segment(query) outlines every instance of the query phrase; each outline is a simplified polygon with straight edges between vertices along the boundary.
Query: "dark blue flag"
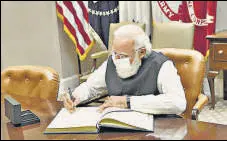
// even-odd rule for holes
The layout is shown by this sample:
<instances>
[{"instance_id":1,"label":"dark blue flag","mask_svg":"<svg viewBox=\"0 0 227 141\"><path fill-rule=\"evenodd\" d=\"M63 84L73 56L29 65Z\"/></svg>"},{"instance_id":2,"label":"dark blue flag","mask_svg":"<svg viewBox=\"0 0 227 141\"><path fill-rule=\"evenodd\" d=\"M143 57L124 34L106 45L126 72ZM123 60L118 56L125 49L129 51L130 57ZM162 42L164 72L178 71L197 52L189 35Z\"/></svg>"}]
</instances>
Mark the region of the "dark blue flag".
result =
<instances>
[{"instance_id":1,"label":"dark blue flag","mask_svg":"<svg viewBox=\"0 0 227 141\"><path fill-rule=\"evenodd\" d=\"M119 12L118 1L88 1L89 15L89 21L94 30L95 30L102 40L108 49L109 30L109 27L110 23L118 23L119 21Z\"/></svg>"}]
</instances>

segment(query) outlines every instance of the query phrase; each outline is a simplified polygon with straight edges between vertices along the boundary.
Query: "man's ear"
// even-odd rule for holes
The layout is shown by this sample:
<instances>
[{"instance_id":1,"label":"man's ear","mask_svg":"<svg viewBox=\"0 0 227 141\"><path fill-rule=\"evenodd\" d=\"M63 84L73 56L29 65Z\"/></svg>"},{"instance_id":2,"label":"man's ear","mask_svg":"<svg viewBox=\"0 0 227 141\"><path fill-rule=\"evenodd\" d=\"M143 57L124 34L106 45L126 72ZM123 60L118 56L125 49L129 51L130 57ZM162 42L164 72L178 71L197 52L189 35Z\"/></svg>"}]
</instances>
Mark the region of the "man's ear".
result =
<instances>
[{"instance_id":1,"label":"man's ear","mask_svg":"<svg viewBox=\"0 0 227 141\"><path fill-rule=\"evenodd\" d=\"M139 58L142 59L146 54L146 48L143 48L139 49Z\"/></svg>"}]
</instances>

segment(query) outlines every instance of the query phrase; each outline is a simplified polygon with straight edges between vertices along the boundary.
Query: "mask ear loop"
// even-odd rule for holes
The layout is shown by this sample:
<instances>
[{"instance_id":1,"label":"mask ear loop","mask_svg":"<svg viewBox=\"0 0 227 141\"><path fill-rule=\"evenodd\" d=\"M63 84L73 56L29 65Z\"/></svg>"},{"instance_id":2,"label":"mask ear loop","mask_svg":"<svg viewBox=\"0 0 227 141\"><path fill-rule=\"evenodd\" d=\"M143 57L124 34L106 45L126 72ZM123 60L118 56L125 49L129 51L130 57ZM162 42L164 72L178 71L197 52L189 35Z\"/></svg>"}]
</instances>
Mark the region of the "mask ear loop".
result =
<instances>
[{"instance_id":1,"label":"mask ear loop","mask_svg":"<svg viewBox=\"0 0 227 141\"><path fill-rule=\"evenodd\" d=\"M114 64L116 64L115 55L114 51L111 56Z\"/></svg>"},{"instance_id":2,"label":"mask ear loop","mask_svg":"<svg viewBox=\"0 0 227 141\"><path fill-rule=\"evenodd\" d=\"M140 42L139 46L140 45L142 41L143 46L142 44L142 47L140 47L136 50L142 49L140 48L145 48L146 49L146 53L144 57L146 57L148 53L150 53L152 50L152 43L151 45L149 37L145 34L144 35L140 35L136 37L135 38L136 42Z\"/></svg>"}]
</instances>

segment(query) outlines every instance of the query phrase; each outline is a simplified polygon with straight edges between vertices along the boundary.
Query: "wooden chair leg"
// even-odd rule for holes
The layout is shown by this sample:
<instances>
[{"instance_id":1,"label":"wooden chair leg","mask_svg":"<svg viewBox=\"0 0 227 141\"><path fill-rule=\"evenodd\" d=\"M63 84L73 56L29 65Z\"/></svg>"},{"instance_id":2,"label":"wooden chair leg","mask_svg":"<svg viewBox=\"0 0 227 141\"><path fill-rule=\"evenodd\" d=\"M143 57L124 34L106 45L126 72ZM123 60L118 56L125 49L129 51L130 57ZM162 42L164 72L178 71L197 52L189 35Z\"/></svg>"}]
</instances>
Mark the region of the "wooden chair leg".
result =
<instances>
[{"instance_id":1,"label":"wooden chair leg","mask_svg":"<svg viewBox=\"0 0 227 141\"><path fill-rule=\"evenodd\" d=\"M223 77L224 81L224 100L227 100L227 70L222 71L224 72L224 79Z\"/></svg>"},{"instance_id":2,"label":"wooden chair leg","mask_svg":"<svg viewBox=\"0 0 227 141\"><path fill-rule=\"evenodd\" d=\"M209 85L211 90L211 96L212 104L211 108L214 109L215 107L215 98L214 85L214 78L208 78Z\"/></svg>"},{"instance_id":3,"label":"wooden chair leg","mask_svg":"<svg viewBox=\"0 0 227 141\"><path fill-rule=\"evenodd\" d=\"M214 81L215 77L220 73L216 71L209 71L208 76L208 80L211 91L211 96L212 104L211 109L214 109L215 107L215 96L214 85Z\"/></svg>"}]
</instances>

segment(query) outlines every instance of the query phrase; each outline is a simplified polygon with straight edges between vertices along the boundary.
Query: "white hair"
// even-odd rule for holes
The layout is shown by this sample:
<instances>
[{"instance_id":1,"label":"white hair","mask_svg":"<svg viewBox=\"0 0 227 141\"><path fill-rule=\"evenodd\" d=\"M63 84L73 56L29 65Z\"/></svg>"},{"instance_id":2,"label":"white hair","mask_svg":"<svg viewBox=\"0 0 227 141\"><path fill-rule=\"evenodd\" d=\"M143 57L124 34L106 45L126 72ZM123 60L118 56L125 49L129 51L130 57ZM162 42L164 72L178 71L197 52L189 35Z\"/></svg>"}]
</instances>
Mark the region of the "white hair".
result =
<instances>
[{"instance_id":1,"label":"white hair","mask_svg":"<svg viewBox=\"0 0 227 141\"><path fill-rule=\"evenodd\" d=\"M149 56L151 53L152 49L152 45L149 38L143 30L142 28L136 25L132 24L130 24L122 26L115 31L113 35L113 38L117 37L133 39L135 42L135 50L137 50L143 47L146 49L146 55L144 56L145 58Z\"/></svg>"}]
</instances>

